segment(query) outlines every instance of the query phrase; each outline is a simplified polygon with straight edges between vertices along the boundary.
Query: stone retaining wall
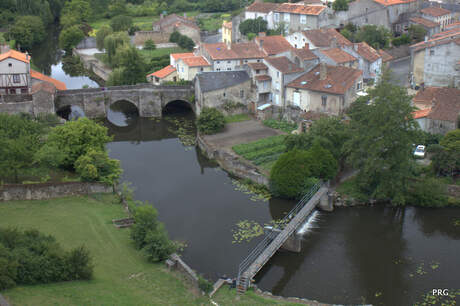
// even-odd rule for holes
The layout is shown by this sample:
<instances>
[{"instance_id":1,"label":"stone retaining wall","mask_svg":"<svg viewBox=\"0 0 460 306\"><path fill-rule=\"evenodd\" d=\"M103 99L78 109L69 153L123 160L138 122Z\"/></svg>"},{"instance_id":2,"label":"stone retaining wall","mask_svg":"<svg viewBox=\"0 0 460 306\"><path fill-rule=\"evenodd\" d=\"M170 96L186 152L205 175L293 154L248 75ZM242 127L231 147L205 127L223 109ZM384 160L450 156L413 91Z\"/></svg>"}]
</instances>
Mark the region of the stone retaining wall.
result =
<instances>
[{"instance_id":1,"label":"stone retaining wall","mask_svg":"<svg viewBox=\"0 0 460 306\"><path fill-rule=\"evenodd\" d=\"M199 287L199 282L198 275L180 258L178 254L174 253L168 258L175 264L171 267L185 277L186 281L191 285L192 289L195 293L199 294L203 293Z\"/></svg>"},{"instance_id":2,"label":"stone retaining wall","mask_svg":"<svg viewBox=\"0 0 460 306\"><path fill-rule=\"evenodd\" d=\"M113 187L102 183L94 182L64 182L60 183L50 183L28 184L16 184L0 185L0 201L27 200L39 200L55 198L69 196L84 195L96 193L113 193Z\"/></svg>"},{"instance_id":3,"label":"stone retaining wall","mask_svg":"<svg viewBox=\"0 0 460 306\"><path fill-rule=\"evenodd\" d=\"M269 181L267 177L260 173L258 169L253 165L246 161L242 160L236 155L220 149L214 148L210 145L199 135L197 137L197 145L209 159L215 159L218 163L221 168L240 178L245 179L249 179L258 184L261 184L267 186L269 185Z\"/></svg>"}]
</instances>

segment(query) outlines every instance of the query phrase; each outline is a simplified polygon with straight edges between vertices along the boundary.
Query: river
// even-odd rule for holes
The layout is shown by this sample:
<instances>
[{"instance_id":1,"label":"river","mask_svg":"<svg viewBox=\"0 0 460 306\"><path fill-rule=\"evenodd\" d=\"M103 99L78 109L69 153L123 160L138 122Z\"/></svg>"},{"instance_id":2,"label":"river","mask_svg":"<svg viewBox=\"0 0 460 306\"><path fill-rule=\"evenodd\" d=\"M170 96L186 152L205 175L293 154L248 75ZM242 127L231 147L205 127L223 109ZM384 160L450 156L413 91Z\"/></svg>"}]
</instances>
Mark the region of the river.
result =
<instances>
[{"instance_id":1,"label":"river","mask_svg":"<svg viewBox=\"0 0 460 306\"><path fill-rule=\"evenodd\" d=\"M460 289L460 266L458 253L460 249L460 209L428 209L409 207L402 209L379 206L354 208L336 208L333 213L319 212L310 229L304 234L301 254L279 251L256 276L256 283L260 288L278 295L303 297L327 303L347 304L370 303L380 305L409 305L422 300L422 296L435 288ZM235 189L232 178L212 161L204 157L196 147L183 145L184 139L175 122L185 126L189 136L194 135L193 114L189 112L176 112L158 120L143 119L125 105L118 105L109 114L110 120L118 125L106 122L114 139L108 146L110 156L120 160L124 171L122 181L131 182L135 190L135 199L150 202L158 209L160 221L164 222L171 238L186 243L183 258L193 269L213 280L223 275L236 276L238 265L261 238L257 238L248 243L233 243L232 232L238 222L244 220L255 221L263 224L283 216L296 203L279 199L271 199L267 202L251 199L251 196ZM60 61L62 54L54 47L35 50L32 54L34 63L44 72L65 82L68 88L80 88L84 85L98 86L87 77L70 77L63 71Z\"/></svg>"}]
</instances>

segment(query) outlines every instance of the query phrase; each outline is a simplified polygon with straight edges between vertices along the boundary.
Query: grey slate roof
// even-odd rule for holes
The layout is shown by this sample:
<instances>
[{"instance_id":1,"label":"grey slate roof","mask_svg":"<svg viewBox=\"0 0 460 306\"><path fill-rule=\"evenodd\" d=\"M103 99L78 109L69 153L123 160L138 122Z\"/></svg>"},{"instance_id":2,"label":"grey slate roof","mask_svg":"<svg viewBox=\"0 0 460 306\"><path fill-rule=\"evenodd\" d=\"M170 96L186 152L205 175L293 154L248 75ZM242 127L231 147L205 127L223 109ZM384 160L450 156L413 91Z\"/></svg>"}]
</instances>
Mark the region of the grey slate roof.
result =
<instances>
[{"instance_id":1,"label":"grey slate roof","mask_svg":"<svg viewBox=\"0 0 460 306\"><path fill-rule=\"evenodd\" d=\"M250 79L248 73L245 71L222 71L218 72L203 72L196 75L197 80L199 83L200 88L202 92L208 92L220 89L231 87L245 82Z\"/></svg>"}]
</instances>

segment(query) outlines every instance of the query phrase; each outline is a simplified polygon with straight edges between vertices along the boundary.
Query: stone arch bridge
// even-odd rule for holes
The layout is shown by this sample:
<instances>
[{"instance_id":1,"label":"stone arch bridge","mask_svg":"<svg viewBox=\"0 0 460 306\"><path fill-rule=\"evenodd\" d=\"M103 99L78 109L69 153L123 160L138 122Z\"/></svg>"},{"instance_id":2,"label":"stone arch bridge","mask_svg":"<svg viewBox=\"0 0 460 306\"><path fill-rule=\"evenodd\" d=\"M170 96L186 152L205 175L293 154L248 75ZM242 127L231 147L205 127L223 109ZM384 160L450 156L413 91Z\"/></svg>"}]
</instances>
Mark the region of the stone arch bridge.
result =
<instances>
[{"instance_id":1,"label":"stone arch bridge","mask_svg":"<svg viewBox=\"0 0 460 306\"><path fill-rule=\"evenodd\" d=\"M55 100L55 110L57 111L68 106L79 106L88 118L99 118L107 116L107 112L111 105L118 101L128 101L136 106L141 117L161 117L163 108L170 102L179 100L184 101L188 104L193 111L195 111L194 98L194 90L192 85L180 86L157 86L149 84L140 84L142 85L122 86L117 86L101 88L94 88L82 89L59 91Z\"/></svg>"}]
</instances>

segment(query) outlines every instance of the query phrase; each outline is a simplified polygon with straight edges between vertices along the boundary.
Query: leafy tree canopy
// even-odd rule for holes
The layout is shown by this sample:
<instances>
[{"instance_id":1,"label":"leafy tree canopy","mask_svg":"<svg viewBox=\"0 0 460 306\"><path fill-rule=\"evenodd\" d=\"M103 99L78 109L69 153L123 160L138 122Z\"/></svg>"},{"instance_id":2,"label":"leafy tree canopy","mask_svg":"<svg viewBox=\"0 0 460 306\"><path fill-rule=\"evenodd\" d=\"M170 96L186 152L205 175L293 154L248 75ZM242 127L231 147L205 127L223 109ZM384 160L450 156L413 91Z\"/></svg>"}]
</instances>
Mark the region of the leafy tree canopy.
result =
<instances>
[{"instance_id":1,"label":"leafy tree canopy","mask_svg":"<svg viewBox=\"0 0 460 306\"><path fill-rule=\"evenodd\" d=\"M254 33L256 34L262 32L266 32L267 30L267 21L262 18L263 17L260 17L256 19L248 19L240 23L239 27L239 31L244 35L248 35L250 33Z\"/></svg>"},{"instance_id":2,"label":"leafy tree canopy","mask_svg":"<svg viewBox=\"0 0 460 306\"><path fill-rule=\"evenodd\" d=\"M84 39L85 36L83 32L78 25L74 25L66 28L62 30L59 36L59 44L61 48L67 51L68 51L75 47L80 41Z\"/></svg>"},{"instance_id":3,"label":"leafy tree canopy","mask_svg":"<svg viewBox=\"0 0 460 306\"><path fill-rule=\"evenodd\" d=\"M346 0L337 0L333 2L332 7L334 11L347 11L348 9L348 1Z\"/></svg>"},{"instance_id":4,"label":"leafy tree canopy","mask_svg":"<svg viewBox=\"0 0 460 306\"><path fill-rule=\"evenodd\" d=\"M113 17L110 22L110 25L114 32L117 32L126 31L132 26L133 22L132 18L129 16L123 15L120 15Z\"/></svg>"},{"instance_id":5,"label":"leafy tree canopy","mask_svg":"<svg viewBox=\"0 0 460 306\"><path fill-rule=\"evenodd\" d=\"M197 120L197 126L200 133L207 134L214 134L219 132L223 130L225 126L225 119L224 115L220 111L215 108L204 107L201 112Z\"/></svg>"},{"instance_id":6,"label":"leafy tree canopy","mask_svg":"<svg viewBox=\"0 0 460 306\"><path fill-rule=\"evenodd\" d=\"M21 48L30 49L34 45L43 41L46 36L45 27L43 22L40 17L34 16L20 16L11 28L9 33L11 38L13 38Z\"/></svg>"}]
</instances>

